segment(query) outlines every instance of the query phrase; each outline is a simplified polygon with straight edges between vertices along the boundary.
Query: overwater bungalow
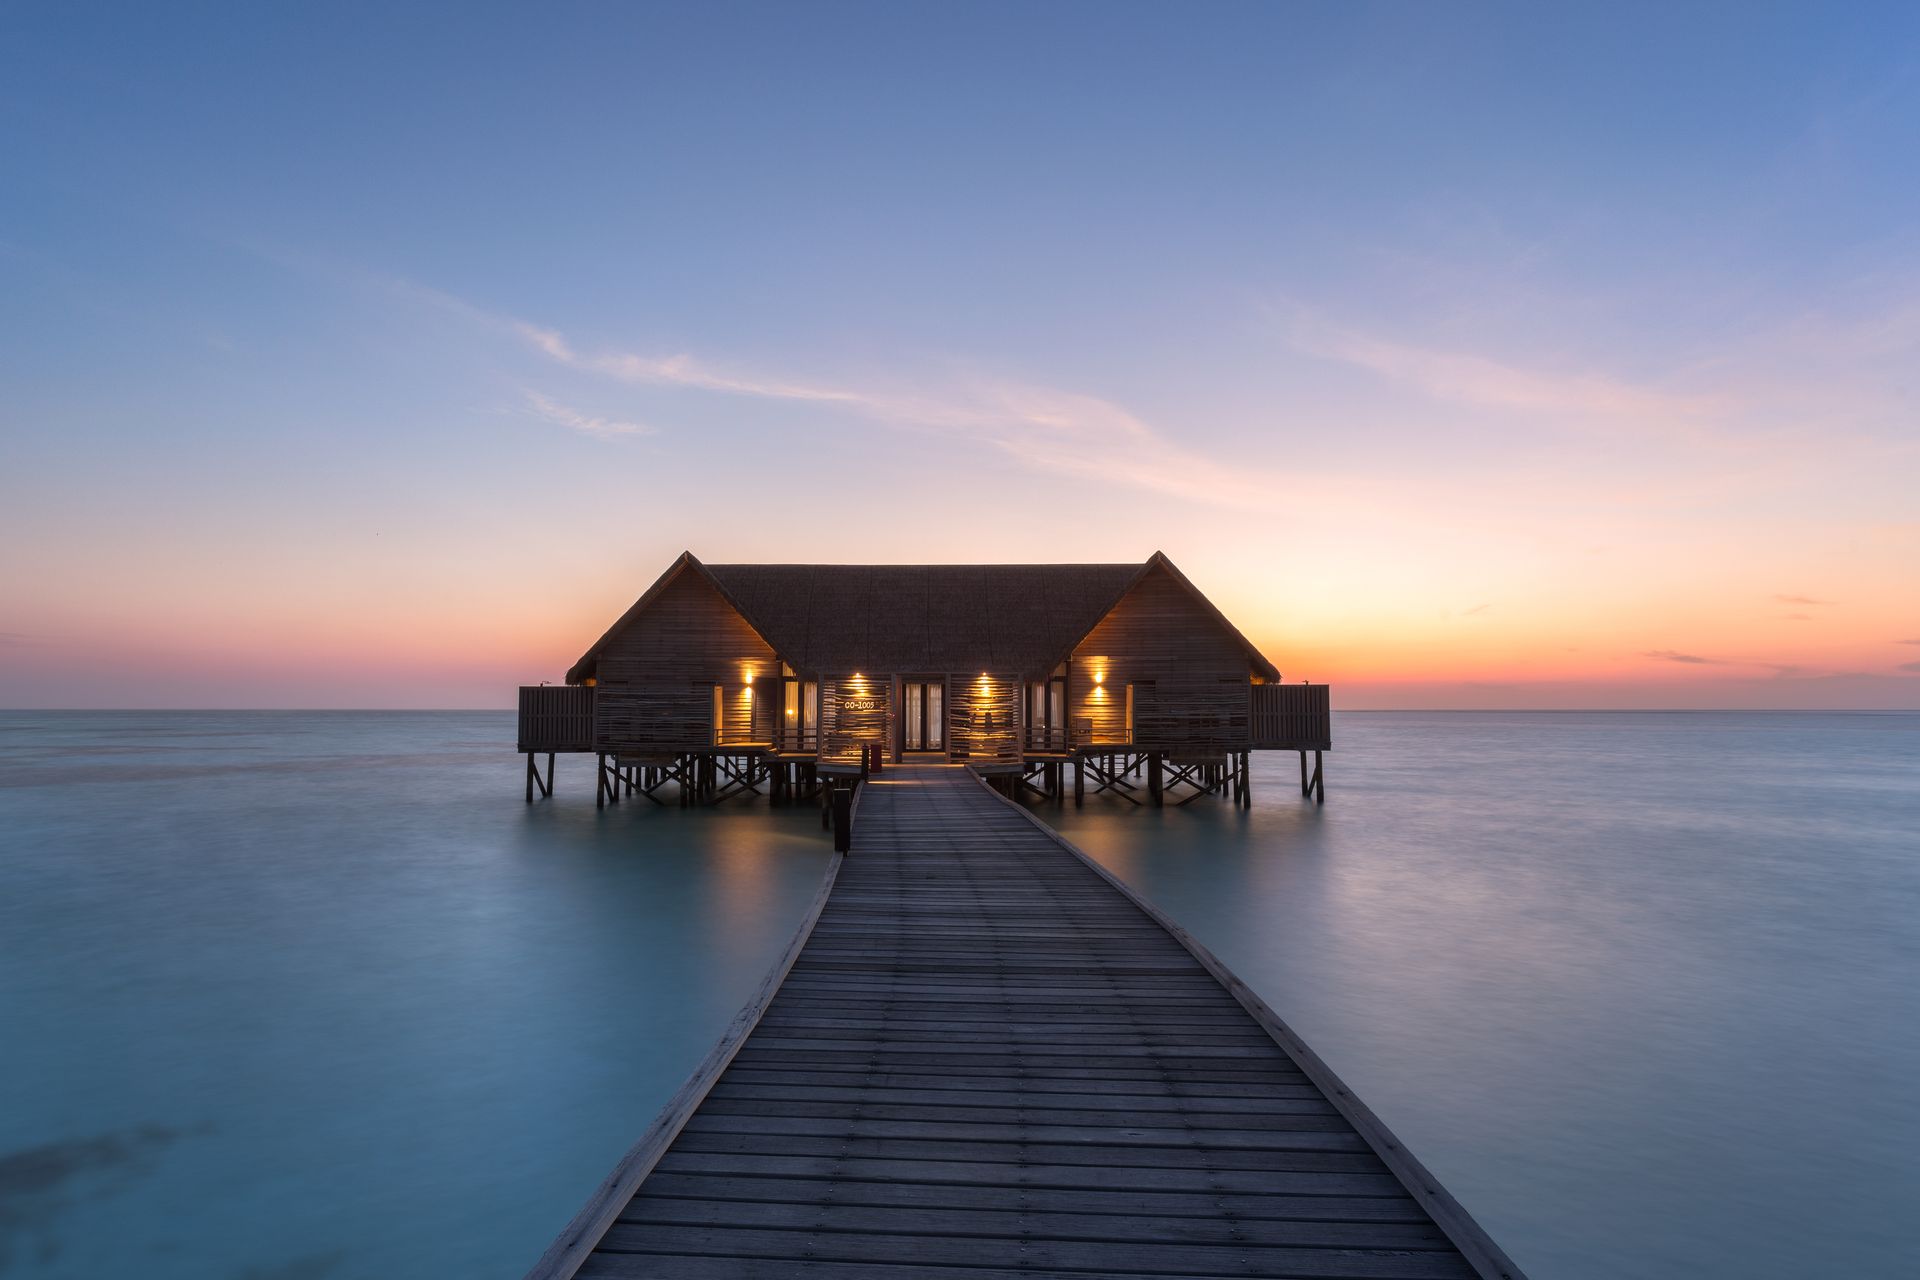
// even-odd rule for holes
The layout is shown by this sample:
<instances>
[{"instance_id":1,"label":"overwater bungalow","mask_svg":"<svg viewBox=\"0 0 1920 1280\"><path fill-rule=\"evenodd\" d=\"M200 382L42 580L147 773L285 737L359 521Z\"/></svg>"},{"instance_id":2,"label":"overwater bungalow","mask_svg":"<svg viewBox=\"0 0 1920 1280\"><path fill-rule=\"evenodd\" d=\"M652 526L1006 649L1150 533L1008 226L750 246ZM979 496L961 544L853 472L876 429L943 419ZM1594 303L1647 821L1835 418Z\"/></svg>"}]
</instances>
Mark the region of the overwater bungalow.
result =
<instances>
[{"instance_id":1,"label":"overwater bungalow","mask_svg":"<svg viewBox=\"0 0 1920 1280\"><path fill-rule=\"evenodd\" d=\"M1076 801L1092 786L1158 805L1172 791L1250 801L1249 751L1299 751L1303 790L1323 799L1322 753L1331 746L1327 685L1282 682L1282 674L1163 553L1132 564L936 565L706 564L684 552L584 653L559 684L520 689L518 746L527 756L527 793L551 795L554 753L595 754L600 803L673 786L683 804L767 786L777 797L809 794L824 782L900 762L963 762L1010 793L1025 787L1060 796L1069 772Z\"/></svg>"}]
</instances>

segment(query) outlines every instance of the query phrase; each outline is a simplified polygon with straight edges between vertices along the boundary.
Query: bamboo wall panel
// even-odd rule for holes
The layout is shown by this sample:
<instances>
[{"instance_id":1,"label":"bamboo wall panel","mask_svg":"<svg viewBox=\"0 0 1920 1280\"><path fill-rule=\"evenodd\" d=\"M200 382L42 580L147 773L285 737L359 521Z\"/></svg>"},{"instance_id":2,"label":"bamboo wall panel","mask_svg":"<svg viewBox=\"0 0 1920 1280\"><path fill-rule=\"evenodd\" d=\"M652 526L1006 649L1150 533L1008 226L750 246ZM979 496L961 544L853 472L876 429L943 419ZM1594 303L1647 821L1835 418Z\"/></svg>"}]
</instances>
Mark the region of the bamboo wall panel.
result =
<instances>
[{"instance_id":1,"label":"bamboo wall panel","mask_svg":"<svg viewBox=\"0 0 1920 1280\"><path fill-rule=\"evenodd\" d=\"M689 570L666 585L645 612L617 635L599 655L594 738L595 750L634 753L697 749L714 745L712 686L722 686L722 742L731 745L765 741L769 723L748 691L748 675L757 687L776 688L780 662L772 649L701 574Z\"/></svg>"},{"instance_id":2,"label":"bamboo wall panel","mask_svg":"<svg viewBox=\"0 0 1920 1280\"><path fill-rule=\"evenodd\" d=\"M892 740L891 699L892 677L860 673L825 677L820 681L820 704L819 761L824 764L856 766L860 763L862 750L869 745L887 746Z\"/></svg>"},{"instance_id":3,"label":"bamboo wall panel","mask_svg":"<svg viewBox=\"0 0 1920 1280\"><path fill-rule=\"evenodd\" d=\"M1022 758L1022 708L1025 688L1019 672L975 673L954 673L948 680L948 741L952 752L976 766L1018 765Z\"/></svg>"},{"instance_id":4,"label":"bamboo wall panel","mask_svg":"<svg viewBox=\"0 0 1920 1280\"><path fill-rule=\"evenodd\" d=\"M1251 668L1246 651L1209 610L1168 574L1157 568L1144 576L1075 648L1069 684L1069 723L1084 727L1089 744L1126 743L1126 684L1153 684L1152 696L1137 706L1131 744L1140 749L1201 754L1248 747Z\"/></svg>"},{"instance_id":5,"label":"bamboo wall panel","mask_svg":"<svg viewBox=\"0 0 1920 1280\"><path fill-rule=\"evenodd\" d=\"M1323 750L1331 748L1329 686L1306 684L1266 684L1252 686L1250 690L1252 747L1297 750Z\"/></svg>"},{"instance_id":6,"label":"bamboo wall panel","mask_svg":"<svg viewBox=\"0 0 1920 1280\"><path fill-rule=\"evenodd\" d=\"M584 752L593 750L594 707L594 688L581 686L522 686L519 691L518 722L518 751Z\"/></svg>"}]
</instances>

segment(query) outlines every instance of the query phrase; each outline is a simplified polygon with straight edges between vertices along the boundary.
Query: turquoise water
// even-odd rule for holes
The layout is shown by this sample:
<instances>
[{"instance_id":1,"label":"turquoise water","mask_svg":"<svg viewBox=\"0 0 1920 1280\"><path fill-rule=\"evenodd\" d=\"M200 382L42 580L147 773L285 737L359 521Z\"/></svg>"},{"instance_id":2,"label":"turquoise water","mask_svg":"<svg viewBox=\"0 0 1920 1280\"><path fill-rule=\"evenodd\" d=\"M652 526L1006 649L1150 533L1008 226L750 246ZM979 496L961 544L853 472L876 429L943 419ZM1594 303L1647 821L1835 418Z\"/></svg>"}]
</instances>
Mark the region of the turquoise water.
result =
<instances>
[{"instance_id":1,"label":"turquoise water","mask_svg":"<svg viewBox=\"0 0 1920 1280\"><path fill-rule=\"evenodd\" d=\"M489 714L4 714L0 720L0 1276L260 1280L519 1276L699 1059L788 938L827 860L815 813L746 804L690 813L633 802L597 814L583 762L562 759L558 800L526 807L510 716ZM1416 1149L1535 1277L1910 1275L1920 1170L1920 716L1341 715L1325 809L1301 803L1291 758L1261 757L1250 815L1211 801L1157 813L1097 801L1041 812L1170 910L1262 992Z\"/></svg>"},{"instance_id":2,"label":"turquoise water","mask_svg":"<svg viewBox=\"0 0 1920 1280\"><path fill-rule=\"evenodd\" d=\"M739 809L689 813L630 802L596 815L589 764L560 761L556 804L525 806L511 715L24 715L0 719L0 1277L295 1280L519 1277L701 1058L788 940L827 863L816 814Z\"/></svg>"},{"instance_id":3,"label":"turquoise water","mask_svg":"<svg viewBox=\"0 0 1920 1280\"><path fill-rule=\"evenodd\" d=\"M1338 717L1324 810L1300 802L1295 757L1258 756L1252 811L1206 802L1159 813L1111 804L1036 809L1171 913L1261 993L1372 1106L1535 1278L1920 1276L1913 1226L1920 1207L1920 715L1357 714Z\"/></svg>"}]
</instances>

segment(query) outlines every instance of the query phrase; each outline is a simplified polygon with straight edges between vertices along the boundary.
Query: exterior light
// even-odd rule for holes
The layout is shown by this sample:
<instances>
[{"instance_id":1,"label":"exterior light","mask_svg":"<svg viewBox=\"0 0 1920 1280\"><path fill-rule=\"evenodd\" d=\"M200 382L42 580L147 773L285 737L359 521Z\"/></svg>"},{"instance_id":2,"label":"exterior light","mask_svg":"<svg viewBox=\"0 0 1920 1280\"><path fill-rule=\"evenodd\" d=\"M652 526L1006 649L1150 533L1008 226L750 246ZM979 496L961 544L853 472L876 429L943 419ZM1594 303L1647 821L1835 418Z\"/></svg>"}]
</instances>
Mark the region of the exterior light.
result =
<instances>
[{"instance_id":1,"label":"exterior light","mask_svg":"<svg viewBox=\"0 0 1920 1280\"><path fill-rule=\"evenodd\" d=\"M749 671L745 674L744 681L746 686L751 687L754 681L753 672Z\"/></svg>"},{"instance_id":2,"label":"exterior light","mask_svg":"<svg viewBox=\"0 0 1920 1280\"><path fill-rule=\"evenodd\" d=\"M1098 671L1094 673L1093 680L1096 685L1101 685L1104 681L1104 671Z\"/></svg>"}]
</instances>

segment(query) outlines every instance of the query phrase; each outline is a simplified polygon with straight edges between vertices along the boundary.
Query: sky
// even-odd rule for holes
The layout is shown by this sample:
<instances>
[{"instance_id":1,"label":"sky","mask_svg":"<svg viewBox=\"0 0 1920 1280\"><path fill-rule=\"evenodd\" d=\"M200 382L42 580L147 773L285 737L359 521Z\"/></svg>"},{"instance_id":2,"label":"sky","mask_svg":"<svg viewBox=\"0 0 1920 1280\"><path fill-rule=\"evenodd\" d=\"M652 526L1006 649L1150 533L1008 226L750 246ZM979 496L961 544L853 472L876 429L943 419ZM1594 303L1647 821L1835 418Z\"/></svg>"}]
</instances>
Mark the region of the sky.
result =
<instances>
[{"instance_id":1,"label":"sky","mask_svg":"<svg viewBox=\"0 0 1920 1280\"><path fill-rule=\"evenodd\" d=\"M684 548L711 562L1128 561L1163 549L1286 673L1333 684L1337 708L1920 709L1920 9L1910 5L1127 5L13 5L0 10L0 707L509 707L514 685L553 679Z\"/></svg>"}]
</instances>

